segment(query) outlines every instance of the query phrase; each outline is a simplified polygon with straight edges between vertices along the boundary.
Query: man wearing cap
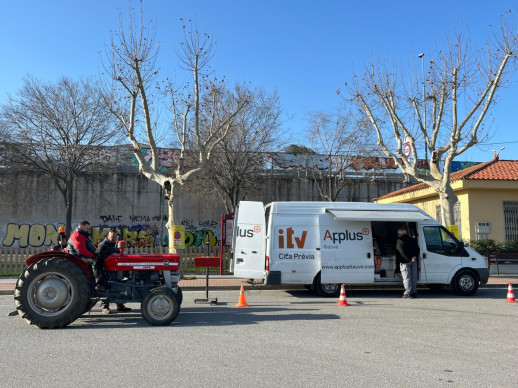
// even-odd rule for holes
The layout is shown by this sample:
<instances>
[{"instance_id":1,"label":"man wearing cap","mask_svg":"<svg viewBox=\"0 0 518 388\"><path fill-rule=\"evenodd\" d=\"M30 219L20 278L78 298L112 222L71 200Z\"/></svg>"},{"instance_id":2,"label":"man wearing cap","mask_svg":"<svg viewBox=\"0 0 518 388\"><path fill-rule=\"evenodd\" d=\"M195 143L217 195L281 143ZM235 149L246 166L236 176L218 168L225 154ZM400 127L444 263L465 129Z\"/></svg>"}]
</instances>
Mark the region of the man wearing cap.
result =
<instances>
[{"instance_id":1,"label":"man wearing cap","mask_svg":"<svg viewBox=\"0 0 518 388\"><path fill-rule=\"evenodd\" d=\"M102 263L104 264L104 260L112 254L115 253L120 253L120 251L116 245L118 240L118 236L116 228L111 228L106 237L97 247L97 253ZM107 299L101 302L102 313L108 314L111 312L109 306L109 300ZM132 309L127 307L123 304L117 304L117 311L122 312L128 312Z\"/></svg>"}]
</instances>

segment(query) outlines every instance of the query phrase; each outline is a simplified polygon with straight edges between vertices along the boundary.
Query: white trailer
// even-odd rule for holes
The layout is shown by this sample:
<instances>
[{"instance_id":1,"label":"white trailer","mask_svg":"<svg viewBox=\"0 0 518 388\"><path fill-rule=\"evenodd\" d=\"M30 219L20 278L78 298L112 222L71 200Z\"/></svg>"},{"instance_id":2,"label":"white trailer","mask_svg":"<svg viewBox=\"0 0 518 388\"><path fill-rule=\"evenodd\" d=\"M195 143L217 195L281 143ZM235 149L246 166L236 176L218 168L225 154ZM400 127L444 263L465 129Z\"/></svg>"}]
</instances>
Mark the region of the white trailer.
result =
<instances>
[{"instance_id":1,"label":"white trailer","mask_svg":"<svg viewBox=\"0 0 518 388\"><path fill-rule=\"evenodd\" d=\"M387 204L332 202L274 202L264 206L262 202L241 201L236 212L233 234L233 276L261 280L267 285L296 284L311 286L320 296L338 296L340 284L359 284L366 285L389 284L402 284L402 279L396 275L395 245L397 240L397 228L404 227L409 235L416 238L420 249L418 264L418 284L434 287L451 284L456 293L462 295L473 295L481 284L487 284L489 272L485 258L460 242L446 229L434 219L416 206L407 204Z\"/></svg>"}]
</instances>

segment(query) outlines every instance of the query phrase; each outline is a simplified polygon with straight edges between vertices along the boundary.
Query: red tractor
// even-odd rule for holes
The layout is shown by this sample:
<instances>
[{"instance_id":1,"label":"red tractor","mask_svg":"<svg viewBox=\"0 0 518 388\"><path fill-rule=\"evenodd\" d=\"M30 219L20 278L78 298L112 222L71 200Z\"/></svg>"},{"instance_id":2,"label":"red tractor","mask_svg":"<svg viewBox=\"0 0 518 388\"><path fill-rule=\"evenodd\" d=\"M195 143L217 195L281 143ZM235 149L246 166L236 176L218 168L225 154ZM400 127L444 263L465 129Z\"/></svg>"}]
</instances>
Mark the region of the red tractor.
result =
<instances>
[{"instance_id":1,"label":"red tractor","mask_svg":"<svg viewBox=\"0 0 518 388\"><path fill-rule=\"evenodd\" d=\"M179 313L182 300L182 293L178 283L180 276L180 256L176 254L125 254L122 248L120 254L113 254L105 260L106 277L110 288L105 291L96 291L94 278L90 266L79 257L65 252L42 252L29 257L26 261L28 266L18 279L14 294L15 304L19 315L29 323L43 329L61 328L68 325L87 312L100 300L105 299L112 303L141 302L141 312L145 320L154 325L167 325L174 321Z\"/></svg>"}]
</instances>

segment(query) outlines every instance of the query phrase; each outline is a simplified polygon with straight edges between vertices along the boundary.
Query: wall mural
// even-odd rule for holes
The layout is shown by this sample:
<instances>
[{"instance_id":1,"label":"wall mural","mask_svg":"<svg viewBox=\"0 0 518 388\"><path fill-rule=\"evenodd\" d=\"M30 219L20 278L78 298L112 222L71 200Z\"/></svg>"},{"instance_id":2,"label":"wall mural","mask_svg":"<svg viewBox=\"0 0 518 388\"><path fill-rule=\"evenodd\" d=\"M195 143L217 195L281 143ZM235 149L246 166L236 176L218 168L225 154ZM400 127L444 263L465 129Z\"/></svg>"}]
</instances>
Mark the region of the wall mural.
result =
<instances>
[{"instance_id":1,"label":"wall mural","mask_svg":"<svg viewBox=\"0 0 518 388\"><path fill-rule=\"evenodd\" d=\"M160 245L167 246L167 230L165 226L168 216L149 216L141 215L125 217L121 215L101 215L98 223L92 221L92 239L95 245L104 239L111 228L115 227L119 235L119 239L127 242L129 247L151 247ZM0 227L1 246L6 248L51 247L57 244L58 228L65 225L61 223L28 223L9 223ZM204 247L208 245L212 247L217 246L220 240L220 228L219 221L209 220L199 221L185 220L180 223L185 226L185 247ZM164 221L164 236L160 232L162 228L161 221ZM124 223L124 219L132 221L129 225ZM74 228L78 225L74 223Z\"/></svg>"},{"instance_id":2,"label":"wall mural","mask_svg":"<svg viewBox=\"0 0 518 388\"><path fill-rule=\"evenodd\" d=\"M57 244L58 227L65 225L63 224L41 224L37 223L33 224L26 223L22 224L12 223L8 223L5 229L5 235L2 240L2 247L18 247L22 248L31 247L52 246Z\"/></svg>"}]
</instances>

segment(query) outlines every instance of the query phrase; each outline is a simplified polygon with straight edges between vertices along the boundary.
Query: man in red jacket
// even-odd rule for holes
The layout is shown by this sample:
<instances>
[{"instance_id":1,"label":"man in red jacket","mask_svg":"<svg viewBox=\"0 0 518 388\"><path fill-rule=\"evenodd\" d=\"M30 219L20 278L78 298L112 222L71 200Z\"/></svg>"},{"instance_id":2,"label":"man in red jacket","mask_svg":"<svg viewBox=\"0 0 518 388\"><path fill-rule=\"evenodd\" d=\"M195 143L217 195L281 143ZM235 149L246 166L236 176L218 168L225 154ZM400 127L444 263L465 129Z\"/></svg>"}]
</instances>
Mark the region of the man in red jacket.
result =
<instances>
[{"instance_id":1,"label":"man in red jacket","mask_svg":"<svg viewBox=\"0 0 518 388\"><path fill-rule=\"evenodd\" d=\"M103 279L103 274L102 263L96 255L96 248L90 239L91 227L89 221L84 220L79 223L77 230L73 232L68 241L67 249L69 253L74 254L82 258L86 262L91 265L93 274L96 280L96 287L99 291L103 291L109 288L109 287Z\"/></svg>"}]
</instances>

